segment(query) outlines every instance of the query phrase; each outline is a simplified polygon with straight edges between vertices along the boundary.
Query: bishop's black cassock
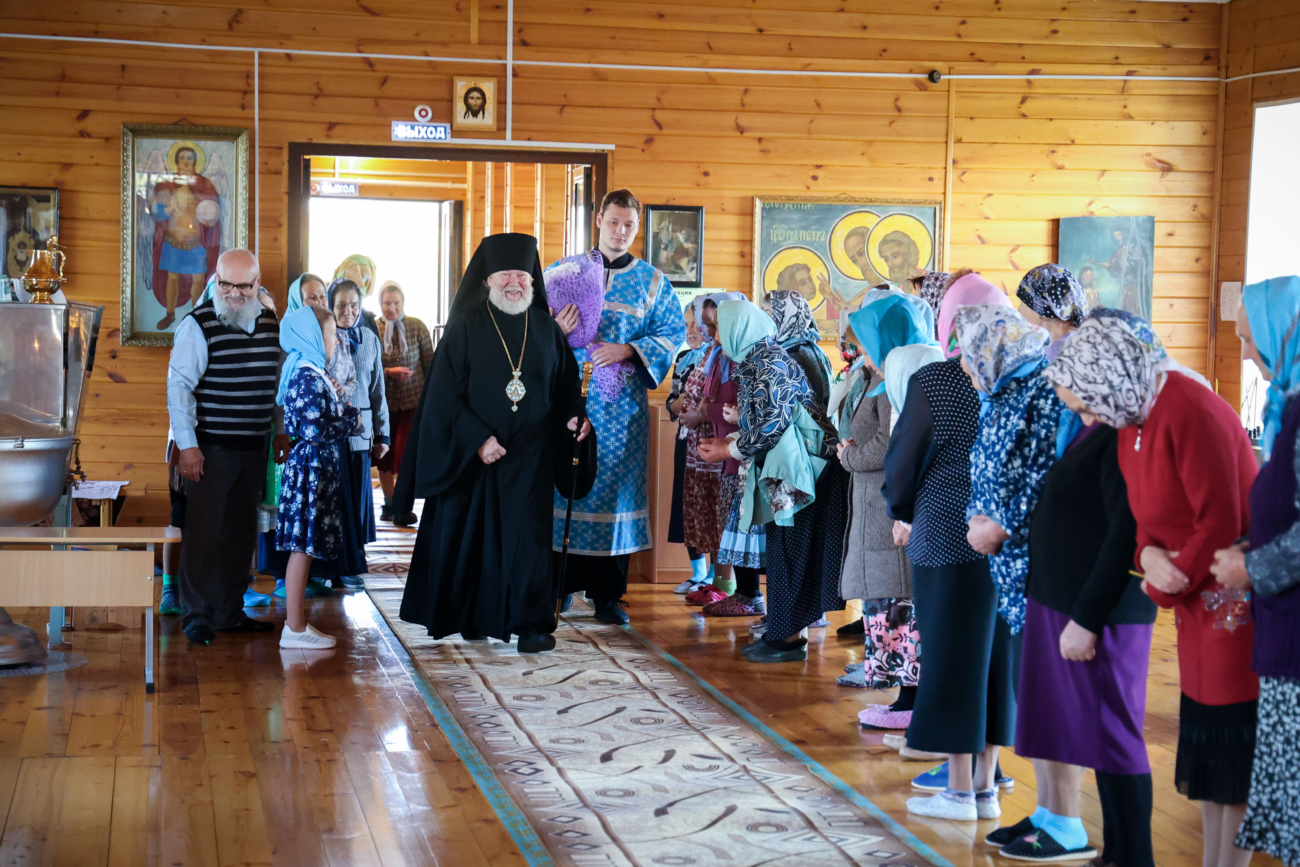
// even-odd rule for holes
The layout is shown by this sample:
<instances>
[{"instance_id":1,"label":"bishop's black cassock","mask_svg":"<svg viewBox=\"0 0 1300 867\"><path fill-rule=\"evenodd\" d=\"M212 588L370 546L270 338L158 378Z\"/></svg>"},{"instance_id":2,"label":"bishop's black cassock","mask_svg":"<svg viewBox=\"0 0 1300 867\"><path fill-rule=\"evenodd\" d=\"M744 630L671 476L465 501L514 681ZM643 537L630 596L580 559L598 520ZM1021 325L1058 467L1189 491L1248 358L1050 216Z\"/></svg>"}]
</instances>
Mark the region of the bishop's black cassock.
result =
<instances>
[{"instance_id":1,"label":"bishop's black cassock","mask_svg":"<svg viewBox=\"0 0 1300 867\"><path fill-rule=\"evenodd\" d=\"M485 237L471 260L456 295L417 410L393 498L394 513L407 512L416 497L426 500L400 612L402 620L425 625L434 639L453 634L503 639L554 632L557 589L550 553L554 487L569 494L574 446L567 422L582 411L579 365L548 308L535 238L515 233ZM534 299L529 311L512 316L488 304L487 275L504 270L527 271L533 275ZM580 486L589 490L595 465L595 437L581 442ZM520 371L526 391L515 412L506 391L528 327ZM489 466L483 463L476 451L493 435L507 453Z\"/></svg>"}]
</instances>

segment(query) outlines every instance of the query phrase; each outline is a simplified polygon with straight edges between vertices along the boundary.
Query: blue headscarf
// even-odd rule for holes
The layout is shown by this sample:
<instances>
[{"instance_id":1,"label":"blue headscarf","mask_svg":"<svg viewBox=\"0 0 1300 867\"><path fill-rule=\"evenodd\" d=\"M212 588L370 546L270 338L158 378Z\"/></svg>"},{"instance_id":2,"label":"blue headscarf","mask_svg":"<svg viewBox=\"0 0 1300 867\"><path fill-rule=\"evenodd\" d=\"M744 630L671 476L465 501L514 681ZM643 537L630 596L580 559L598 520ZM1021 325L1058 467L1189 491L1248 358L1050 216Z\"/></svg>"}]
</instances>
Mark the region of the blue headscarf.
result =
<instances>
[{"instance_id":1,"label":"blue headscarf","mask_svg":"<svg viewBox=\"0 0 1300 867\"><path fill-rule=\"evenodd\" d=\"M708 351L705 357L703 372L706 378L711 377L715 366L720 366L720 381L727 384L730 380L731 370L731 361L722 351L718 344L711 342L707 346Z\"/></svg>"},{"instance_id":2,"label":"blue headscarf","mask_svg":"<svg viewBox=\"0 0 1300 867\"><path fill-rule=\"evenodd\" d=\"M766 338L773 338L776 333L776 326L770 317L750 300L724 301L718 306L717 313L718 342L726 356L737 363L743 361L756 344Z\"/></svg>"},{"instance_id":3,"label":"blue headscarf","mask_svg":"<svg viewBox=\"0 0 1300 867\"><path fill-rule=\"evenodd\" d=\"M716 342L703 331L702 316L705 302L712 301L715 307L728 300L734 301L747 300L747 296L739 292L720 292L696 297L693 302L698 327L705 342L702 346L704 362L704 376L711 377L715 365L721 364L721 383L729 383L732 363L722 353Z\"/></svg>"},{"instance_id":4,"label":"blue headscarf","mask_svg":"<svg viewBox=\"0 0 1300 867\"><path fill-rule=\"evenodd\" d=\"M288 290L287 297L286 315L304 307L301 285L305 274L292 281Z\"/></svg>"},{"instance_id":5,"label":"blue headscarf","mask_svg":"<svg viewBox=\"0 0 1300 867\"><path fill-rule=\"evenodd\" d=\"M1242 300L1255 344L1261 357L1272 376L1267 392L1263 415L1264 430L1261 445L1265 460L1271 455L1273 444L1281 428L1287 398L1300 384L1300 277L1290 276L1270 279L1248 285L1243 289Z\"/></svg>"},{"instance_id":6,"label":"blue headscarf","mask_svg":"<svg viewBox=\"0 0 1300 867\"><path fill-rule=\"evenodd\" d=\"M915 344L938 346L934 338L933 314L928 305L914 296L889 294L872 302L848 316L849 324L872 363L883 371L889 354L896 348ZM876 396L885 391L886 386L883 380L868 396Z\"/></svg>"},{"instance_id":7,"label":"blue headscarf","mask_svg":"<svg viewBox=\"0 0 1300 867\"><path fill-rule=\"evenodd\" d=\"M315 308L301 307L285 315L280 324L280 345L286 354L281 370L280 382L276 398L276 403L282 407L291 380L301 367L312 366L324 373L327 363L322 328L317 318Z\"/></svg>"},{"instance_id":8,"label":"blue headscarf","mask_svg":"<svg viewBox=\"0 0 1300 867\"><path fill-rule=\"evenodd\" d=\"M706 340L698 347L691 349L689 348L680 355L676 363L681 369L691 368L697 366L703 358L707 350L711 344Z\"/></svg>"}]
</instances>

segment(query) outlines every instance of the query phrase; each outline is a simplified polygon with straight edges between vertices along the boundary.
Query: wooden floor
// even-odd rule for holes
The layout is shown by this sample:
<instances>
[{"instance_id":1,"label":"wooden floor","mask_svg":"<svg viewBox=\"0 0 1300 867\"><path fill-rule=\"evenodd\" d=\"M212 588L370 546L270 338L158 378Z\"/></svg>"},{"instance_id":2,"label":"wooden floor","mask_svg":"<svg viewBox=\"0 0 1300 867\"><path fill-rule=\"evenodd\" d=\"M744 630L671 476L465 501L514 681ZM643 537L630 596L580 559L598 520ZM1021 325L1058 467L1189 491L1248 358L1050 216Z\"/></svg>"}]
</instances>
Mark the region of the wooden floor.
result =
<instances>
[{"instance_id":1,"label":"wooden floor","mask_svg":"<svg viewBox=\"0 0 1300 867\"><path fill-rule=\"evenodd\" d=\"M210 647L194 647L180 635L178 617L161 620L157 694L144 694L141 631L72 632L73 650L90 658L89 665L67 673L0 679L0 864L133 865L430 865L511 867L525 863L507 832L441 733L420 694L375 626L376 613L367 596L338 594L312 603L311 620L342 639L334 654L280 652L274 636L222 636ZM861 658L861 642L836 639L833 628L814 635L806 664L754 666L738 660L747 620L705 620L665 586L636 585L629 593L633 626L879 805L957 866L995 863L973 826L907 817L908 779L929 765L907 763L856 726L856 711L881 696L834 685L845 663ZM1199 810L1172 790L1178 692L1172 624L1160 622L1153 654L1147 735L1155 771L1155 852L1160 867L1200 864ZM1017 820L1034 806L1033 777L1028 762L1008 755L1003 766L1018 782L1003 804L1008 819ZM1101 841L1099 806L1089 780L1083 814L1094 841ZM44 609L15 609L14 617L43 631ZM1258 855L1255 864L1278 863Z\"/></svg>"}]
</instances>

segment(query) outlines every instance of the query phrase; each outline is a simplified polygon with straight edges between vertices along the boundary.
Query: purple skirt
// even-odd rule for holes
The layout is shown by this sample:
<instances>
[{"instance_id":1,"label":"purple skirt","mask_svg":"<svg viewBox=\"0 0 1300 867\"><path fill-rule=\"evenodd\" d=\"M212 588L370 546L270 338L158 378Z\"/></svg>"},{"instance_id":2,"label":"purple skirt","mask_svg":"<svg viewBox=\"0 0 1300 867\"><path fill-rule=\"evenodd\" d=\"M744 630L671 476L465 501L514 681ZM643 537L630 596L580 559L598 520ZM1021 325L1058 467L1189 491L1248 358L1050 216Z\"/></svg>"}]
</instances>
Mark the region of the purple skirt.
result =
<instances>
[{"instance_id":1,"label":"purple skirt","mask_svg":"<svg viewBox=\"0 0 1300 867\"><path fill-rule=\"evenodd\" d=\"M1097 639L1094 659L1087 662L1066 661L1060 654L1059 636L1071 618L1028 599L1019 686L1016 753L1023 757L1066 763L1115 774L1133 775L1151 773L1143 735L1149 655L1153 636L1153 624L1121 624L1106 626Z\"/></svg>"}]
</instances>

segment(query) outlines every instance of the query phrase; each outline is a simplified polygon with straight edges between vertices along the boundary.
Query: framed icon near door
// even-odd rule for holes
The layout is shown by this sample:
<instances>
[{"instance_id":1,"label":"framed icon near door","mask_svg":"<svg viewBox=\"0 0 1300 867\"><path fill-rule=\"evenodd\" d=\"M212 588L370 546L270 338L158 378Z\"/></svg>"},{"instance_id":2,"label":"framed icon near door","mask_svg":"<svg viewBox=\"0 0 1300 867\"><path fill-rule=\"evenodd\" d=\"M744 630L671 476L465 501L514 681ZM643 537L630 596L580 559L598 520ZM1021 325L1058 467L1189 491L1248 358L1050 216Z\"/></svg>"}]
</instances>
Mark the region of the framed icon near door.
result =
<instances>
[{"instance_id":1,"label":"framed icon near door","mask_svg":"<svg viewBox=\"0 0 1300 867\"><path fill-rule=\"evenodd\" d=\"M249 132L246 128L124 124L122 128L121 273L121 345L171 346L175 325L197 304L222 252L248 246Z\"/></svg>"},{"instance_id":2,"label":"framed icon near door","mask_svg":"<svg viewBox=\"0 0 1300 867\"><path fill-rule=\"evenodd\" d=\"M495 93L496 79L464 78L453 78L452 118L452 130L495 131L497 102Z\"/></svg>"}]
</instances>

